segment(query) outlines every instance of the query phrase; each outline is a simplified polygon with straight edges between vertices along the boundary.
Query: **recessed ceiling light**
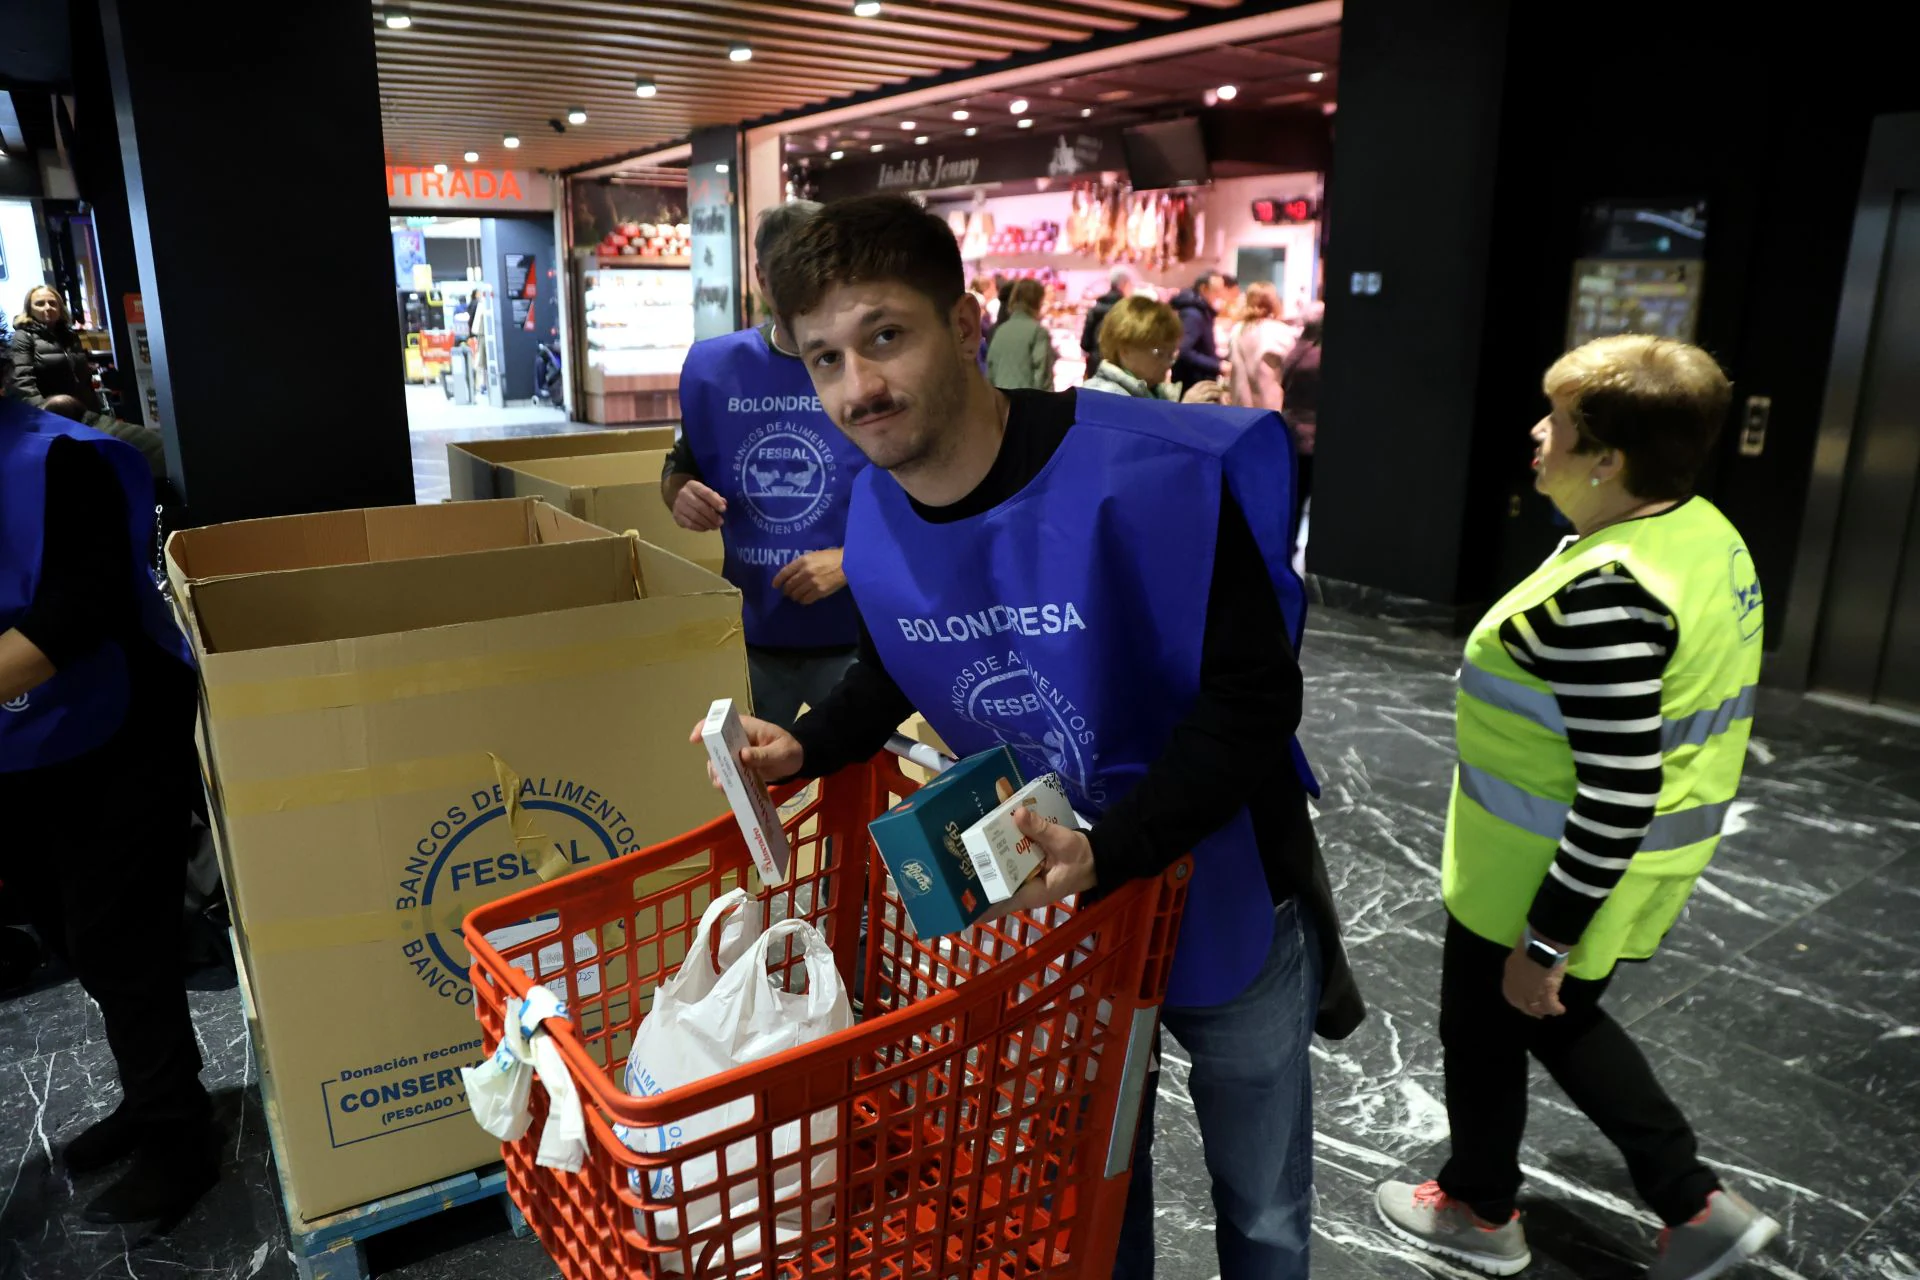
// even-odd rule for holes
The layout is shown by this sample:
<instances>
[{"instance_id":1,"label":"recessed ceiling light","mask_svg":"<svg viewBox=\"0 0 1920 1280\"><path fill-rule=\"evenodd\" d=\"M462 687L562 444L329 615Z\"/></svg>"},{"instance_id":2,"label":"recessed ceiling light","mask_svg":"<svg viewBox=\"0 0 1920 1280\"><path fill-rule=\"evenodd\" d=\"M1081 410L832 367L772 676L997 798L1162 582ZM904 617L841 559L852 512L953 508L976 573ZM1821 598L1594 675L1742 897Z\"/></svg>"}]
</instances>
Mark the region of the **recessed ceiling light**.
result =
<instances>
[{"instance_id":1,"label":"recessed ceiling light","mask_svg":"<svg viewBox=\"0 0 1920 1280\"><path fill-rule=\"evenodd\" d=\"M1090 107L1083 107L1080 112L1080 116L1083 118L1089 118L1093 113L1093 109Z\"/></svg>"},{"instance_id":2,"label":"recessed ceiling light","mask_svg":"<svg viewBox=\"0 0 1920 1280\"><path fill-rule=\"evenodd\" d=\"M1017 99L1010 103L1009 109L1012 114L1018 115L1028 111L1029 103L1025 98Z\"/></svg>"},{"instance_id":3,"label":"recessed ceiling light","mask_svg":"<svg viewBox=\"0 0 1920 1280\"><path fill-rule=\"evenodd\" d=\"M750 47L744 44L735 44L728 50L728 56L731 61L739 63L751 60L753 53Z\"/></svg>"},{"instance_id":4,"label":"recessed ceiling light","mask_svg":"<svg viewBox=\"0 0 1920 1280\"><path fill-rule=\"evenodd\" d=\"M1032 127L1034 123L1033 118L1029 117L1018 120L1018 127L1023 129Z\"/></svg>"},{"instance_id":5,"label":"recessed ceiling light","mask_svg":"<svg viewBox=\"0 0 1920 1280\"><path fill-rule=\"evenodd\" d=\"M919 135L915 137L914 141L916 145L925 145L928 143L929 139L927 135Z\"/></svg>"},{"instance_id":6,"label":"recessed ceiling light","mask_svg":"<svg viewBox=\"0 0 1920 1280\"><path fill-rule=\"evenodd\" d=\"M1316 83L1322 82L1326 77L1326 73L1322 71L1317 71L1310 74L1308 77L1309 82Z\"/></svg>"},{"instance_id":7,"label":"recessed ceiling light","mask_svg":"<svg viewBox=\"0 0 1920 1280\"><path fill-rule=\"evenodd\" d=\"M910 120L901 122L901 130L908 132L912 132L916 127L916 122Z\"/></svg>"},{"instance_id":8,"label":"recessed ceiling light","mask_svg":"<svg viewBox=\"0 0 1920 1280\"><path fill-rule=\"evenodd\" d=\"M878 16L881 12L881 4L876 0L858 0L853 7L853 12L856 17L869 18Z\"/></svg>"},{"instance_id":9,"label":"recessed ceiling light","mask_svg":"<svg viewBox=\"0 0 1920 1280\"><path fill-rule=\"evenodd\" d=\"M729 173L730 167L726 162L720 162L715 165L715 172L723 175Z\"/></svg>"},{"instance_id":10,"label":"recessed ceiling light","mask_svg":"<svg viewBox=\"0 0 1920 1280\"><path fill-rule=\"evenodd\" d=\"M1219 86L1216 91L1217 97L1223 101L1230 101L1237 97L1238 90L1236 86L1229 84Z\"/></svg>"},{"instance_id":11,"label":"recessed ceiling light","mask_svg":"<svg viewBox=\"0 0 1920 1280\"><path fill-rule=\"evenodd\" d=\"M443 175L449 173L449 166L445 163L436 163L433 167L434 173Z\"/></svg>"},{"instance_id":12,"label":"recessed ceiling light","mask_svg":"<svg viewBox=\"0 0 1920 1280\"><path fill-rule=\"evenodd\" d=\"M970 113L964 109L957 109L952 112L952 119L956 121L965 121L969 119Z\"/></svg>"},{"instance_id":13,"label":"recessed ceiling light","mask_svg":"<svg viewBox=\"0 0 1920 1280\"><path fill-rule=\"evenodd\" d=\"M463 158L466 163L470 164L477 163L480 158L479 152L470 150L465 152Z\"/></svg>"},{"instance_id":14,"label":"recessed ceiling light","mask_svg":"<svg viewBox=\"0 0 1920 1280\"><path fill-rule=\"evenodd\" d=\"M634 90L637 96L641 98L652 98L657 94L658 90L654 81L649 78L641 77L636 79Z\"/></svg>"},{"instance_id":15,"label":"recessed ceiling light","mask_svg":"<svg viewBox=\"0 0 1920 1280\"><path fill-rule=\"evenodd\" d=\"M830 153L830 159L837 161L843 159L845 155L844 150L835 150Z\"/></svg>"},{"instance_id":16,"label":"recessed ceiling light","mask_svg":"<svg viewBox=\"0 0 1920 1280\"><path fill-rule=\"evenodd\" d=\"M968 127L964 132L965 136L970 137L976 136L978 132L977 127Z\"/></svg>"},{"instance_id":17,"label":"recessed ceiling light","mask_svg":"<svg viewBox=\"0 0 1920 1280\"><path fill-rule=\"evenodd\" d=\"M567 121L574 125L581 125L587 122L588 114L585 108L581 106L570 107L567 116Z\"/></svg>"},{"instance_id":18,"label":"recessed ceiling light","mask_svg":"<svg viewBox=\"0 0 1920 1280\"><path fill-rule=\"evenodd\" d=\"M869 149L871 153L878 153L884 150L884 144L876 143L870 145Z\"/></svg>"},{"instance_id":19,"label":"recessed ceiling light","mask_svg":"<svg viewBox=\"0 0 1920 1280\"><path fill-rule=\"evenodd\" d=\"M411 28L413 20L410 11L403 6L387 5L384 11L384 22L386 27L391 30L405 30Z\"/></svg>"},{"instance_id":20,"label":"recessed ceiling light","mask_svg":"<svg viewBox=\"0 0 1920 1280\"><path fill-rule=\"evenodd\" d=\"M520 139L518 135L508 134L503 137L502 142L503 146L507 149L517 149L520 145Z\"/></svg>"}]
</instances>

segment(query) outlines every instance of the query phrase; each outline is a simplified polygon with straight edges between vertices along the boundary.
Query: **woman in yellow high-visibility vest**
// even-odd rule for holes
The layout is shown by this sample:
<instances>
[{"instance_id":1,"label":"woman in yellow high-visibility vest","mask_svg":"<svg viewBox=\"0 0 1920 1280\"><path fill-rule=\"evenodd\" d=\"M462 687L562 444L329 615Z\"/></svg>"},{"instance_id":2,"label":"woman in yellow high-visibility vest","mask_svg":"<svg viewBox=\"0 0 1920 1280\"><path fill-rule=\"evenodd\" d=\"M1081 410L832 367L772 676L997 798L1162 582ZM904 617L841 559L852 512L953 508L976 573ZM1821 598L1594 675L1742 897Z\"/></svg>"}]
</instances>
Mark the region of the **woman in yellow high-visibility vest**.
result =
<instances>
[{"instance_id":1,"label":"woman in yellow high-visibility vest","mask_svg":"<svg viewBox=\"0 0 1920 1280\"><path fill-rule=\"evenodd\" d=\"M1697 1155L1693 1132L1625 1031L1599 1006L1617 962L1649 958L1675 921L1714 850L1741 776L1760 662L1763 605L1747 547L1726 517L1692 490L1725 418L1732 388L1713 358L1692 345L1639 334L1596 340L1559 359L1543 379L1551 413L1534 427L1536 485L1575 527L1553 556L1488 611L1468 639L1457 692L1457 767L1447 825L1443 891L1450 918L1444 946L1440 1020L1452 1154L1433 1182L1383 1184L1376 1205L1390 1230L1421 1248L1497 1275L1515 1275L1531 1261L1516 1207L1530 1052L1624 1155L1637 1190L1666 1224L1649 1280L1705 1280L1760 1250L1779 1226L1721 1184Z\"/></svg>"}]
</instances>

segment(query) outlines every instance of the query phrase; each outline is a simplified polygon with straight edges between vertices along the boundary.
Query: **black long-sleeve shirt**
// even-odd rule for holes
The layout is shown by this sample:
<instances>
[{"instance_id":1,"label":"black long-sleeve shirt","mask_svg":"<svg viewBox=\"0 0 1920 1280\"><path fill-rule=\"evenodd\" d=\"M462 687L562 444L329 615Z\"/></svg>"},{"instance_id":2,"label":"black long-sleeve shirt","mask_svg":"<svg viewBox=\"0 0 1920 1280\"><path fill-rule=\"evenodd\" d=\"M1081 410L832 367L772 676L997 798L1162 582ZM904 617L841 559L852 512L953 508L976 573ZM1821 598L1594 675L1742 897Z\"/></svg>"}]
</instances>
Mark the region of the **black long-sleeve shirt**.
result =
<instances>
[{"instance_id":1,"label":"black long-sleeve shirt","mask_svg":"<svg viewBox=\"0 0 1920 1280\"><path fill-rule=\"evenodd\" d=\"M1276 592L1243 513L1224 492L1202 652L1199 695L1174 730L1166 749L1136 786L1110 806L1091 831L1098 882L1106 887L1161 871L1249 804L1275 901L1289 897L1301 884L1298 868L1288 865L1283 834L1304 813L1305 795L1284 748L1300 721L1303 677L1289 644ZM805 775L824 775L875 754L915 708L885 668L863 620L857 664L819 710L801 719L794 730L805 748ZM1074 422L1074 392L1008 391L1011 404L1004 440L993 466L972 493L947 507L912 506L928 523L948 523L982 513L1012 497L1046 465Z\"/></svg>"}]
</instances>

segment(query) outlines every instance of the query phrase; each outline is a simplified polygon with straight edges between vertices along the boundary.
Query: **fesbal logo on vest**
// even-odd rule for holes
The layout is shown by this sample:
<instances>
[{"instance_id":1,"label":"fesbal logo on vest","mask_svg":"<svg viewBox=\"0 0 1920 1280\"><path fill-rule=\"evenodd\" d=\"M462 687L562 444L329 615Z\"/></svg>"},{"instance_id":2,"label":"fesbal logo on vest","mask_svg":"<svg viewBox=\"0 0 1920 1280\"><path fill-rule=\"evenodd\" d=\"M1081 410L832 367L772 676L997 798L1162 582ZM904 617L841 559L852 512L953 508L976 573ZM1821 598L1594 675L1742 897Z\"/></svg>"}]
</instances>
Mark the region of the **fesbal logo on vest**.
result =
<instances>
[{"instance_id":1,"label":"fesbal logo on vest","mask_svg":"<svg viewBox=\"0 0 1920 1280\"><path fill-rule=\"evenodd\" d=\"M1736 618L1743 640L1752 640L1760 634L1763 626L1763 596L1755 567L1745 547L1736 544L1730 554L1730 587L1733 595Z\"/></svg>"},{"instance_id":2,"label":"fesbal logo on vest","mask_svg":"<svg viewBox=\"0 0 1920 1280\"><path fill-rule=\"evenodd\" d=\"M735 452L734 466L737 489L752 521L769 535L789 535L807 530L827 516L833 507L840 464L829 441L817 430L801 422L782 420L764 424L750 431ZM728 400L730 412L746 413L820 411L818 398L802 396L738 397Z\"/></svg>"}]
</instances>

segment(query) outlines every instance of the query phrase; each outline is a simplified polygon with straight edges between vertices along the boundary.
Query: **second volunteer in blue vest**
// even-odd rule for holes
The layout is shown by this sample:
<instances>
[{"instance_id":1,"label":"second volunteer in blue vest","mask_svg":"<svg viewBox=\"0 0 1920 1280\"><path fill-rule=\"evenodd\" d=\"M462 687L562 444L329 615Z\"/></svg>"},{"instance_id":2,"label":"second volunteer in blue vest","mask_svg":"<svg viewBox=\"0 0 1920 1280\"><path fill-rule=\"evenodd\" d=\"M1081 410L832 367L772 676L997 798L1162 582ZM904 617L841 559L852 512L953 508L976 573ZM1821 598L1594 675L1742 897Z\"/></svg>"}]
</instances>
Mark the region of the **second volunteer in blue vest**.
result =
<instances>
[{"instance_id":1,"label":"second volunteer in blue vest","mask_svg":"<svg viewBox=\"0 0 1920 1280\"><path fill-rule=\"evenodd\" d=\"M1623 1154L1636 1190L1666 1224L1648 1280L1706 1280L1755 1254L1779 1229L1701 1161L1693 1131L1625 1030L1599 1005L1619 962L1649 959L1673 926L1714 850L1740 780L1752 723L1763 627L1762 597L1747 547L1729 520L1693 489L1727 414L1731 388L1712 356L1688 344L1639 334L1595 340L1556 361L1543 381L1551 412L1534 427L1536 484L1576 529L1547 561L1494 606L1471 633L1460 672L1455 729L1459 755L1446 832L1443 891L1448 916L1440 980L1440 1018L1451 1154L1433 1182L1387 1182L1377 1192L1377 1211L1394 1234L1439 1255L1500 1276L1519 1273L1531 1259L1517 1207L1530 1054Z\"/></svg>"},{"instance_id":2,"label":"second volunteer in blue vest","mask_svg":"<svg viewBox=\"0 0 1920 1280\"><path fill-rule=\"evenodd\" d=\"M879 196L830 204L775 257L767 281L827 411L873 463L856 484L848 518L846 575L863 623L859 659L833 694L789 731L751 720L743 763L765 779L822 775L872 755L916 708L963 755L1007 743L1030 775L1058 773L1092 830L1033 829L1047 862L1014 904L1024 908L1154 875L1191 850L1197 859L1163 1021L1185 1048L1217 1213L1216 1241L1224 1280L1306 1277L1312 1195L1311 1034L1348 1035L1362 1018L1307 807L1310 776L1294 739L1303 685L1295 653L1305 608L1301 583L1290 571L1292 444L1273 413L1170 405L1096 393L995 390L977 369L981 306L966 290L959 249L947 225L904 198ZM1151 1103L1140 1132L1116 1275L1145 1278L1154 1271Z\"/></svg>"},{"instance_id":3,"label":"second volunteer in blue vest","mask_svg":"<svg viewBox=\"0 0 1920 1280\"><path fill-rule=\"evenodd\" d=\"M763 720L790 726L803 704L819 706L854 659L857 625L841 565L849 491L866 460L823 412L810 378L778 321L694 344L683 365L679 392L684 423L662 477L662 495L678 524L692 531L720 530L725 544L724 576L741 591L754 709ZM790 202L764 211L755 231L756 278L765 297L767 268L786 240L821 208L813 202Z\"/></svg>"},{"instance_id":4,"label":"second volunteer in blue vest","mask_svg":"<svg viewBox=\"0 0 1920 1280\"><path fill-rule=\"evenodd\" d=\"M99 1010L122 1089L120 1105L77 1089L64 1114L88 1123L64 1143L60 1160L70 1175L93 1174L132 1157L122 1176L90 1198L85 1219L103 1224L172 1223L216 1181L219 1165L209 1097L198 1078L202 1065L183 981L182 911L190 837L188 788L200 786L192 748L196 694L189 654L142 557L152 538L153 491L147 462L132 446L14 400L0 401L0 814L0 881L23 902L42 945L67 961Z\"/></svg>"}]
</instances>

